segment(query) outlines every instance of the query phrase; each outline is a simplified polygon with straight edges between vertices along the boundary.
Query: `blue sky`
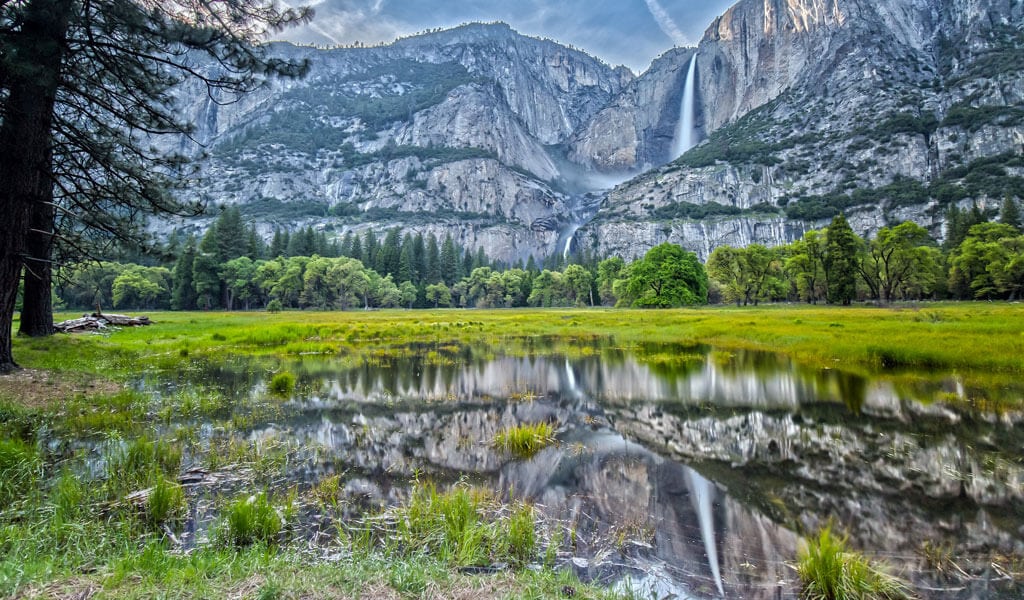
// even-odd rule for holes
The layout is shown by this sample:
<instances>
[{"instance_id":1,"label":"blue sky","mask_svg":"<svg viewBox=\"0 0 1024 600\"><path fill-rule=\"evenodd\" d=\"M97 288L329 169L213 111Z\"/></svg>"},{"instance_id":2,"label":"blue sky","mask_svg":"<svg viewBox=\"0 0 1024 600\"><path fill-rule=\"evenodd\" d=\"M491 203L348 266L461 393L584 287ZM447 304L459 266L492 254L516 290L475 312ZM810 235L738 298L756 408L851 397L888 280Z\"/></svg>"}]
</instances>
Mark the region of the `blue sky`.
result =
<instances>
[{"instance_id":1,"label":"blue sky","mask_svg":"<svg viewBox=\"0 0 1024 600\"><path fill-rule=\"evenodd\" d=\"M310 0L317 15L312 24L278 34L292 41L325 45L348 44L358 41L371 44L438 27L446 28L470 21L504 21L523 34L550 38L581 48L613 65L624 64L637 72L644 70L653 58L675 45L695 45L714 18L726 10L736 0L365 0ZM303 3L298 0L285 0L293 4Z\"/></svg>"}]
</instances>

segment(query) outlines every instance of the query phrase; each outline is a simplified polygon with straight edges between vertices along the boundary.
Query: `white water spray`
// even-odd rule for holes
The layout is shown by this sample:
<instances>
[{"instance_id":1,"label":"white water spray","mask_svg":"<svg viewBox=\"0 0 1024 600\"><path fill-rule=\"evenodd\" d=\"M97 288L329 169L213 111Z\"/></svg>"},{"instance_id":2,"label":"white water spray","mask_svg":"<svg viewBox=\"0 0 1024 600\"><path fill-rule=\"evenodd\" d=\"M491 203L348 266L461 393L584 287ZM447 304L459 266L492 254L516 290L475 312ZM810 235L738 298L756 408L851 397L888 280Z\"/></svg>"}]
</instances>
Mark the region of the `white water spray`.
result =
<instances>
[{"instance_id":1,"label":"white water spray","mask_svg":"<svg viewBox=\"0 0 1024 600\"><path fill-rule=\"evenodd\" d=\"M674 141L673 158L677 158L695 145L694 135L696 71L696 51L690 61L686 78L680 112L680 117Z\"/></svg>"},{"instance_id":2,"label":"white water spray","mask_svg":"<svg viewBox=\"0 0 1024 600\"><path fill-rule=\"evenodd\" d=\"M686 472L694 508L698 518L706 554L711 571L720 595L724 597L724 590L720 573L712 510L712 495L713 491L711 483L691 468L687 468Z\"/></svg>"}]
</instances>

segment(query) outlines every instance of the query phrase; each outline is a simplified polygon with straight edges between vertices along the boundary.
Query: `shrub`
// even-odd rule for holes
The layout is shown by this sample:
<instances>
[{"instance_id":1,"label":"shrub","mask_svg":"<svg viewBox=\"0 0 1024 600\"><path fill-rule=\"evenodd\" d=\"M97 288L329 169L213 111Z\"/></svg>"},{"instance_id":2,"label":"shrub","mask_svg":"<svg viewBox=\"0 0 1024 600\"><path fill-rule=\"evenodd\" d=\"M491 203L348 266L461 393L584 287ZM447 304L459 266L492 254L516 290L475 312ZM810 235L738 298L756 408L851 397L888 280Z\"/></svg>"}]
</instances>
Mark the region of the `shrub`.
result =
<instances>
[{"instance_id":1,"label":"shrub","mask_svg":"<svg viewBox=\"0 0 1024 600\"><path fill-rule=\"evenodd\" d=\"M272 313L276 313L280 312L283 308L282 303L277 299L272 299L267 305L266 310Z\"/></svg>"}]
</instances>

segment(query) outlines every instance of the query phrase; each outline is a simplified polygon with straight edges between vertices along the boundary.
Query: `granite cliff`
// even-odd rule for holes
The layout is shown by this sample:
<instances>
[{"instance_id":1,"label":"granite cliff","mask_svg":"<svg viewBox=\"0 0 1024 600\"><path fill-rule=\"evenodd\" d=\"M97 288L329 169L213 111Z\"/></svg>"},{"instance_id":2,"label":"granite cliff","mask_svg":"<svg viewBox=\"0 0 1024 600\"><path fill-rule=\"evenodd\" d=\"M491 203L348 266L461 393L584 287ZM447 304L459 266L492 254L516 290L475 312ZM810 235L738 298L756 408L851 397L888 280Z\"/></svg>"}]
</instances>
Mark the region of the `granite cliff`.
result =
<instances>
[{"instance_id":1,"label":"granite cliff","mask_svg":"<svg viewBox=\"0 0 1024 600\"><path fill-rule=\"evenodd\" d=\"M508 261L561 254L567 247L633 258L663 240L680 243L704 257L717 245L783 244L845 210L858 233L869 234L886 224L913 218L941 237L944 208L950 204L995 206L1007 196L1024 199L1024 8L1019 0L742 0L711 24L697 48L669 50L638 76L555 42L522 36L502 24L473 24L403 39L387 46L323 50L278 44L281 54L310 59L313 70L307 79L281 82L230 104L190 89L181 92L184 109L197 124L196 139L205 144L204 182L192 192L212 204L236 204L263 229L313 226L335 233L399 227L453 237L467 248L483 247L491 257ZM693 135L700 143L677 157L682 111L691 111ZM694 71L691 106L682 107L690 64ZM201 229L202 220L170 224L185 229Z\"/></svg>"}]
</instances>

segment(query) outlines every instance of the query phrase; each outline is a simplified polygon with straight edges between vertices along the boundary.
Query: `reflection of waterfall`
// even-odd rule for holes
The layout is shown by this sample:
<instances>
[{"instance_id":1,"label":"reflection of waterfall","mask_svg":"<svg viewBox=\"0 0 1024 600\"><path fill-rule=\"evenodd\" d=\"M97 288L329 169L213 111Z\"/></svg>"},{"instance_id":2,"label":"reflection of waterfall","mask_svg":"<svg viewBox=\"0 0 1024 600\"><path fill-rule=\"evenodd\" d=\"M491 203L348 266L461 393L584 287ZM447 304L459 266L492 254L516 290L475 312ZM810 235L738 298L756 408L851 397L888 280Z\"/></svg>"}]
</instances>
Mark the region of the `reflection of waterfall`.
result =
<instances>
[{"instance_id":1,"label":"reflection of waterfall","mask_svg":"<svg viewBox=\"0 0 1024 600\"><path fill-rule=\"evenodd\" d=\"M696 73L696 51L690 61L686 78L680 112L680 117L675 137L672 158L676 158L694 146L694 132Z\"/></svg>"},{"instance_id":2,"label":"reflection of waterfall","mask_svg":"<svg viewBox=\"0 0 1024 600\"><path fill-rule=\"evenodd\" d=\"M719 593L724 596L724 592L720 572L712 509L712 499L713 489L711 483L691 468L686 468L688 486L690 489L692 502L699 521L702 536L709 565Z\"/></svg>"}]
</instances>

